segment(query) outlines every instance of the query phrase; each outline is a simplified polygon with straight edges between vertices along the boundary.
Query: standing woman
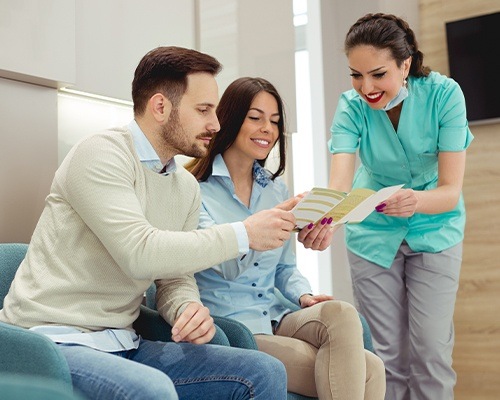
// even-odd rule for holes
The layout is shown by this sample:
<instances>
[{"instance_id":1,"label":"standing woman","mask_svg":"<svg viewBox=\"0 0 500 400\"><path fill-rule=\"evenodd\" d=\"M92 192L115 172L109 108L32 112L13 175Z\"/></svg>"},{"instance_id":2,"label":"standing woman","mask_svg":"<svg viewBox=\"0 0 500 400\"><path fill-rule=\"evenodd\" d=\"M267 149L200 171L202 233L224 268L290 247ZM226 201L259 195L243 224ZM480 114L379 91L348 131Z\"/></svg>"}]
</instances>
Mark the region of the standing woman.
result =
<instances>
[{"instance_id":1,"label":"standing woman","mask_svg":"<svg viewBox=\"0 0 500 400\"><path fill-rule=\"evenodd\" d=\"M260 350L274 356L283 362L287 371L289 391L326 400L383 400L385 392L385 377L383 364L377 356L363 348L362 329L357 311L352 305L325 295L313 295L309 283L297 268L290 240L280 248L263 252L251 251L246 255L215 266L203 273L195 275L203 303L210 309L211 314L233 318L245 324L253 333ZM282 99L272 84L262 78L241 78L228 85L216 110L221 128L210 144L207 156L194 160L188 168L201 181L202 205L199 227L207 227L225 222L239 221L261 210L271 208L287 200L289 196L285 184L279 177L285 167L285 123ZM329 224L325 221L316 228L304 228L298 236L304 244L309 234L314 232L315 238L331 235ZM279 147L280 162L277 171L273 173L263 167L274 145ZM289 300L302 307L294 312L284 307L275 294L275 286Z\"/></svg>"},{"instance_id":2,"label":"standing woman","mask_svg":"<svg viewBox=\"0 0 500 400\"><path fill-rule=\"evenodd\" d=\"M473 138L468 126L463 94L457 82L423 66L423 55L419 50L414 33L405 21L393 15L383 14L368 14L358 20L346 34L345 47L352 79L353 89L342 94L333 120L329 148L331 156L330 188L349 192L352 188L365 187L376 189L404 182L404 188L376 207L376 211L360 224L345 226L347 247L355 297L361 313L365 315L372 330L376 352L384 361L386 368L388 400L416 399L441 400L452 399L456 376L452 368L452 353L454 342L453 316L461 264L465 219L464 203L461 192L465 167L466 150ZM355 171L356 151L360 153L361 166Z\"/></svg>"}]
</instances>

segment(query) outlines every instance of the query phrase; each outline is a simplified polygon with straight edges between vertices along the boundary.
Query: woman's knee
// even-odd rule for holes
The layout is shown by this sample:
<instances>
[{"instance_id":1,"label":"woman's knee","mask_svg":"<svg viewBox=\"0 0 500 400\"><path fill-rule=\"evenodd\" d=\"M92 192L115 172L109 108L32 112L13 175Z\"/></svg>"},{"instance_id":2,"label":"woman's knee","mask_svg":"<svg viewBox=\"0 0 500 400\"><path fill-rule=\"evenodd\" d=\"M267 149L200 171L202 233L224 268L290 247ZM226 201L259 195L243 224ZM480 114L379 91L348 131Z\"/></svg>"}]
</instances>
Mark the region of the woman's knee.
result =
<instances>
[{"instance_id":1,"label":"woman's knee","mask_svg":"<svg viewBox=\"0 0 500 400\"><path fill-rule=\"evenodd\" d=\"M365 349L366 367L367 371L367 375L371 376L377 379L381 379L385 380L385 367L382 359L373 353Z\"/></svg>"},{"instance_id":2,"label":"woman's knee","mask_svg":"<svg viewBox=\"0 0 500 400\"><path fill-rule=\"evenodd\" d=\"M337 301L333 300L320 303L316 306L319 306L319 319L325 324L327 328L334 327L341 327L345 330L362 332L361 324L358 313L354 306L349 303L342 301Z\"/></svg>"},{"instance_id":3,"label":"woman's knee","mask_svg":"<svg viewBox=\"0 0 500 400\"><path fill-rule=\"evenodd\" d=\"M376 399L383 399L385 394L386 388L386 380L385 367L383 361L377 356L369 351L365 350L366 368L366 389L365 398Z\"/></svg>"}]
</instances>

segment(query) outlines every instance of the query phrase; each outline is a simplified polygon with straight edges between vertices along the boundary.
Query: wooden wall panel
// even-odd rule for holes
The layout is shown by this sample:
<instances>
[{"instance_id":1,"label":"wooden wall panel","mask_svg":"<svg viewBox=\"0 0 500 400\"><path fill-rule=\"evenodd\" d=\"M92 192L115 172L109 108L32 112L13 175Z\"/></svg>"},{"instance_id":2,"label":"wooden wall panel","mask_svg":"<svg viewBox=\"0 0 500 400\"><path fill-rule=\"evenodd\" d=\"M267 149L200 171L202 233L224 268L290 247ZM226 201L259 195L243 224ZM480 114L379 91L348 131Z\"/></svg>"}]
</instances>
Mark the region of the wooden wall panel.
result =
<instances>
[{"instance_id":1,"label":"wooden wall panel","mask_svg":"<svg viewBox=\"0 0 500 400\"><path fill-rule=\"evenodd\" d=\"M498 252L500 240L500 124L471 126L475 139L468 150L466 171L463 190L467 209L467 221L464 245L464 255L455 315L456 343L453 356L458 379L455 394L456 400L497 400L500 395L500 256ZM445 22L500 11L500 0L420 0L420 46L425 55L425 64L438 71L448 74L448 62L446 53ZM491 43L493 53L495 44Z\"/></svg>"}]
</instances>

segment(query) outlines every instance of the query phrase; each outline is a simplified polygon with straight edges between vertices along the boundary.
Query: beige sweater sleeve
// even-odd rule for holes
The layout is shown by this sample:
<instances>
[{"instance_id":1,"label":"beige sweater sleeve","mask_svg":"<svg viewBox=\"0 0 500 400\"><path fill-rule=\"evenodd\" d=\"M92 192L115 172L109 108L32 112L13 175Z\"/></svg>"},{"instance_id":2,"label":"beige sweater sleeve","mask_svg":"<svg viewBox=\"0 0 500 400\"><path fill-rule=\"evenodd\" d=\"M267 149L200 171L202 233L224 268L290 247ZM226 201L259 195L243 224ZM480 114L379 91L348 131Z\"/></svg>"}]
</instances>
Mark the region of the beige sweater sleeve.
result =
<instances>
[{"instance_id":1,"label":"beige sweater sleeve","mask_svg":"<svg viewBox=\"0 0 500 400\"><path fill-rule=\"evenodd\" d=\"M181 231L162 230L152 225L146 217L135 188L136 170L142 168L137 160L123 142L109 135L100 137L94 137L92 141L81 143L77 152L73 154L62 179L66 180L60 189L76 211L104 246L123 272L133 279L153 279L177 278L181 274L192 274L238 255L238 245L235 232L229 224L221 225L205 230ZM187 192L186 201L193 201L196 195L192 186L186 185L179 190L180 196ZM173 214L176 210L164 210ZM179 195L173 192L172 196Z\"/></svg>"},{"instance_id":2,"label":"beige sweater sleeve","mask_svg":"<svg viewBox=\"0 0 500 400\"><path fill-rule=\"evenodd\" d=\"M157 308L160 314L169 324L173 325L176 319L184 309L190 302L196 302L202 304L201 301L198 288L193 274L187 274L181 277L172 279L162 279L154 281L157 289L156 296L156 302ZM196 229L198 224L201 202L200 190L198 188L192 208L184 227L185 231L190 231Z\"/></svg>"}]
</instances>

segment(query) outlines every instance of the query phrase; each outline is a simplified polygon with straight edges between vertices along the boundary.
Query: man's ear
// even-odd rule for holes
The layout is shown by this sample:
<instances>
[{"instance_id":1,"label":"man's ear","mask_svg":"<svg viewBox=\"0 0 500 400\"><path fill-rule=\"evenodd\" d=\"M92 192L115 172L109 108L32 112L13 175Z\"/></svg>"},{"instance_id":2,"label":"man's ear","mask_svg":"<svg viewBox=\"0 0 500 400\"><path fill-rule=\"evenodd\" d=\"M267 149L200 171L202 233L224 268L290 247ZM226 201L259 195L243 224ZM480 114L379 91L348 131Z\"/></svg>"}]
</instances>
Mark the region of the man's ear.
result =
<instances>
[{"instance_id":1,"label":"man's ear","mask_svg":"<svg viewBox=\"0 0 500 400\"><path fill-rule=\"evenodd\" d=\"M155 93L149 100L148 104L152 115L158 123L162 124L168 121L172 108L172 104L169 99L167 99L164 95L160 93Z\"/></svg>"}]
</instances>

